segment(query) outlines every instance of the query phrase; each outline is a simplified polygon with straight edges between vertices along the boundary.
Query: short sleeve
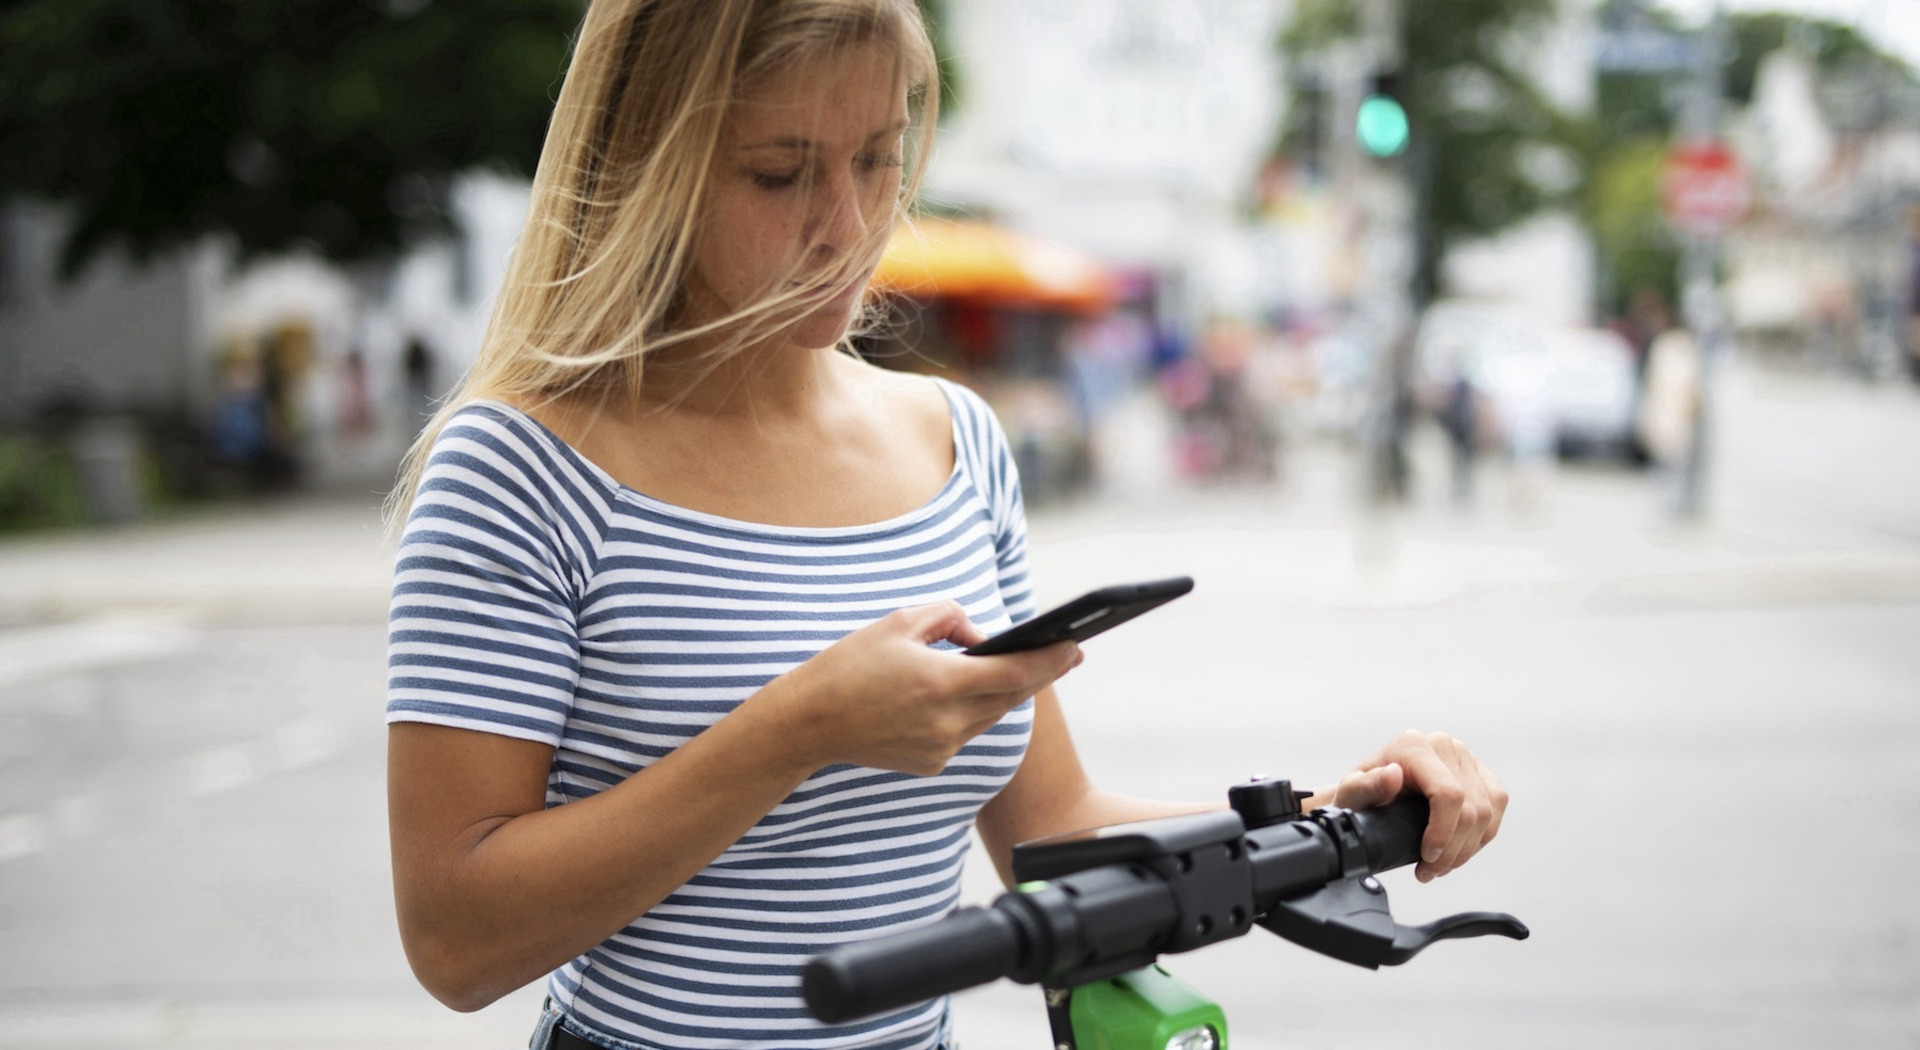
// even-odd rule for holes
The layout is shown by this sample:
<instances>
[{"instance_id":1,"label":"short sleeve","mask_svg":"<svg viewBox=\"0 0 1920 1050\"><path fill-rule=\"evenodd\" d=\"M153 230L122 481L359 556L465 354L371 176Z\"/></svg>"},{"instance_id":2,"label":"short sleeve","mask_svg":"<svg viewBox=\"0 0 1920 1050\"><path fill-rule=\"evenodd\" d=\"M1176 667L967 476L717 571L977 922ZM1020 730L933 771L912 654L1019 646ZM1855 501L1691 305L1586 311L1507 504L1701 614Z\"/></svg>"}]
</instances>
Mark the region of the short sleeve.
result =
<instances>
[{"instance_id":1,"label":"short sleeve","mask_svg":"<svg viewBox=\"0 0 1920 1050\"><path fill-rule=\"evenodd\" d=\"M966 459L992 519L998 583L1003 606L1014 625L1030 620L1038 611L1028 566L1027 525L1019 475L1013 451L1000 422L989 405L976 392L940 379L956 418L957 453Z\"/></svg>"},{"instance_id":2,"label":"short sleeve","mask_svg":"<svg viewBox=\"0 0 1920 1050\"><path fill-rule=\"evenodd\" d=\"M483 408L471 408L451 418L433 446L399 546L390 608L387 721L421 722L483 731L559 745L579 677L577 540L567 527L547 452L510 418Z\"/></svg>"}]
</instances>

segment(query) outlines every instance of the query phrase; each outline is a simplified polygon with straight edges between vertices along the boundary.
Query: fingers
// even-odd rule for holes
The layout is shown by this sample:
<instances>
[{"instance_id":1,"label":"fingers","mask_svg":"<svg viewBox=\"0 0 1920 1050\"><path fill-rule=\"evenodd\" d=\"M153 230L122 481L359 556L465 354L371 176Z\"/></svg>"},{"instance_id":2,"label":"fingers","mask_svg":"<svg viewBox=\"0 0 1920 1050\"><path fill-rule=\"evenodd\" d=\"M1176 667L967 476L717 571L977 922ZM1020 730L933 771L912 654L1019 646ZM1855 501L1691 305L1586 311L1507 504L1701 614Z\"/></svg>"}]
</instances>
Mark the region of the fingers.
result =
<instances>
[{"instance_id":1,"label":"fingers","mask_svg":"<svg viewBox=\"0 0 1920 1050\"><path fill-rule=\"evenodd\" d=\"M1423 843L1423 863L1415 873L1426 881L1448 873L1465 863L1485 845L1504 805L1504 791L1497 807L1493 795L1498 782L1488 785L1490 775L1478 758L1463 743L1442 732L1425 736L1433 758L1432 790L1427 791L1433 816Z\"/></svg>"},{"instance_id":2,"label":"fingers","mask_svg":"<svg viewBox=\"0 0 1920 1050\"><path fill-rule=\"evenodd\" d=\"M945 640L964 647L983 641L986 636L971 620L957 602L947 601L924 606L903 609L891 614L891 618L901 621L915 640L927 644Z\"/></svg>"},{"instance_id":3,"label":"fingers","mask_svg":"<svg viewBox=\"0 0 1920 1050\"><path fill-rule=\"evenodd\" d=\"M967 671L984 674L989 681L1001 676L1009 689L1025 688L1028 696L1080 665L1084 658L1076 641L1066 640L1039 648L986 656L967 656L963 666Z\"/></svg>"},{"instance_id":4,"label":"fingers","mask_svg":"<svg viewBox=\"0 0 1920 1050\"><path fill-rule=\"evenodd\" d=\"M1404 790L1417 791L1428 799L1431 813L1421 844L1421 861L1416 867L1416 876L1424 882L1451 872L1469 860L1497 834L1508 800L1505 790L1487 767L1461 742L1444 733L1407 732L1395 740L1361 767L1361 772L1377 772L1394 765L1404 771ZM1345 806L1346 787L1343 783L1341 795ZM1380 804L1391 797L1370 803Z\"/></svg>"},{"instance_id":5,"label":"fingers","mask_svg":"<svg viewBox=\"0 0 1920 1050\"><path fill-rule=\"evenodd\" d=\"M1436 754L1440 756L1458 786L1456 795L1449 796L1447 809L1451 818L1448 834L1437 845L1428 844L1423 854L1430 868L1430 878L1451 872L1476 852L1481 844L1484 829L1492 816L1485 789L1478 777L1478 760L1458 742L1442 734L1434 734L1432 740Z\"/></svg>"},{"instance_id":6,"label":"fingers","mask_svg":"<svg viewBox=\"0 0 1920 1050\"><path fill-rule=\"evenodd\" d=\"M1477 847L1483 847L1496 837L1500 828L1509 799L1504 787L1492 771L1485 766L1476 756L1474 760L1479 770L1482 782L1488 787L1488 800L1492 810L1492 815Z\"/></svg>"},{"instance_id":7,"label":"fingers","mask_svg":"<svg viewBox=\"0 0 1920 1050\"><path fill-rule=\"evenodd\" d=\"M813 711L808 724L829 726L824 735L833 742L830 760L917 773L939 770L961 747L1081 662L1078 645L1070 641L1024 652L977 658L933 647L942 640L967 645L985 638L958 603L944 602L894 611L839 640L782 677L792 687L778 693Z\"/></svg>"},{"instance_id":8,"label":"fingers","mask_svg":"<svg viewBox=\"0 0 1920 1050\"><path fill-rule=\"evenodd\" d=\"M969 667L987 664L987 692L1005 697L1009 707L1017 705L1077 667L1085 659L1076 642L1066 641L1040 649L988 657L966 657Z\"/></svg>"}]
</instances>

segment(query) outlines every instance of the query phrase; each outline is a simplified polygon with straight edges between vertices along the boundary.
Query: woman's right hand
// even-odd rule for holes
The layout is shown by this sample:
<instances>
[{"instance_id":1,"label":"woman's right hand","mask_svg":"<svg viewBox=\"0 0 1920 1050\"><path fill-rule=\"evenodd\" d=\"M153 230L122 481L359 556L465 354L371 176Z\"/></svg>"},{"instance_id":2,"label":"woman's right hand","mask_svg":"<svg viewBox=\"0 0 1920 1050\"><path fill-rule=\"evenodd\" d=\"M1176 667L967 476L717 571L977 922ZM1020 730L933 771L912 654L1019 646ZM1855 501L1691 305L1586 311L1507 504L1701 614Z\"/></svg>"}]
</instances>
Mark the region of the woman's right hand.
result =
<instances>
[{"instance_id":1,"label":"woman's right hand","mask_svg":"<svg viewBox=\"0 0 1920 1050\"><path fill-rule=\"evenodd\" d=\"M1026 652L977 657L931 647L943 639L965 648L986 638L957 604L949 602L896 611L845 637L757 693L754 700L791 729L797 754L816 768L835 763L847 763L922 775L937 774L967 742L1080 662L1078 646L1070 641Z\"/></svg>"}]
</instances>

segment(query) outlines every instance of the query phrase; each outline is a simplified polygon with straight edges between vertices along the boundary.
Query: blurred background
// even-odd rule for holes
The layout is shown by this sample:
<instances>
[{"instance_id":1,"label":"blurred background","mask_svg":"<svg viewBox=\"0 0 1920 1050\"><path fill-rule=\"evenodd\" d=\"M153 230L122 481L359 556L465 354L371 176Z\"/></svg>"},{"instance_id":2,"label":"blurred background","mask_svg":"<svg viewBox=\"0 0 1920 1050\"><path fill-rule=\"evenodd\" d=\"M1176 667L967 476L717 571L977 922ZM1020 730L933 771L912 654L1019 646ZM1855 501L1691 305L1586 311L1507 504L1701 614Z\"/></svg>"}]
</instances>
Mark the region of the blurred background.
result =
<instances>
[{"instance_id":1,"label":"blurred background","mask_svg":"<svg viewBox=\"0 0 1920 1050\"><path fill-rule=\"evenodd\" d=\"M919 220L895 238L877 276L893 315L857 348L884 366L956 377L994 403L1019 454L1042 600L1152 575L1193 574L1197 591L1091 655L1062 689L1087 763L1115 789L1205 799L1254 772L1327 782L1405 727L1445 728L1473 744L1514 791L1508 830L1482 860L1435 886L1390 881L1404 919L1491 907L1530 921L1533 941L1442 945L1401 970L1367 974L1257 934L1171 964L1227 1007L1235 1046L1920 1046L1920 802L1920 7L1902 0L928 0L948 95ZM0 1047L523 1046L541 995L529 988L474 1016L449 1014L412 985L393 930L382 807L385 550L377 507L413 434L470 363L512 243L581 0L8 0L0 26ZM1038 993L1008 985L958 1000L969 1049L1045 1045ZM980 869L968 899L996 892Z\"/></svg>"}]
</instances>

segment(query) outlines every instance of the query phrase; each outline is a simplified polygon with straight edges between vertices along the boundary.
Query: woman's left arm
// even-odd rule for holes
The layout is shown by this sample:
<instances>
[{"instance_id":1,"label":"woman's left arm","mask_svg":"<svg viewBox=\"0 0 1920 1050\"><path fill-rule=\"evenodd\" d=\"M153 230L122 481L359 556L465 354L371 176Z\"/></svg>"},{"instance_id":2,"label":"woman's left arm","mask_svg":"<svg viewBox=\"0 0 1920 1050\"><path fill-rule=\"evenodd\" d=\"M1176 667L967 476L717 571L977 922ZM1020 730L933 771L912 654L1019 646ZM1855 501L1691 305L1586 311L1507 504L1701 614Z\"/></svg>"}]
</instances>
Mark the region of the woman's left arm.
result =
<instances>
[{"instance_id":1,"label":"woman's left arm","mask_svg":"<svg viewBox=\"0 0 1920 1050\"><path fill-rule=\"evenodd\" d=\"M1382 805L1410 790L1428 798L1432 810L1416 875L1423 882L1458 868L1496 836L1509 798L1498 780L1470 750L1446 734L1407 731L1360 764L1334 787L1320 790L1302 804L1309 808L1333 804L1358 809ZM1100 790L1088 778L1073 743L1056 694L1050 685L1035 696L1033 735L1025 761L1008 786L980 812L976 826L1004 884L1012 886L1011 851L1017 843L1082 828L1224 808L1224 803L1174 803L1129 797Z\"/></svg>"},{"instance_id":2,"label":"woman's left arm","mask_svg":"<svg viewBox=\"0 0 1920 1050\"><path fill-rule=\"evenodd\" d=\"M1069 732L1055 690L1050 685L1035 695L1032 737L1026 757L1010 783L982 809L975 824L1004 884L1014 886L1011 868L1012 847L1018 843L1077 829L1218 809L1223 804L1162 802L1119 795L1096 788L1087 776Z\"/></svg>"}]
</instances>

